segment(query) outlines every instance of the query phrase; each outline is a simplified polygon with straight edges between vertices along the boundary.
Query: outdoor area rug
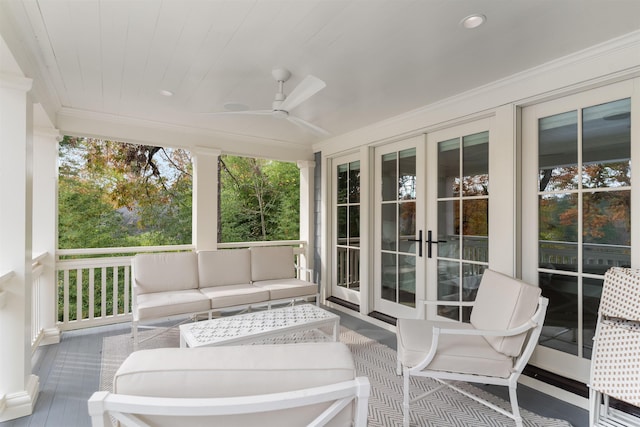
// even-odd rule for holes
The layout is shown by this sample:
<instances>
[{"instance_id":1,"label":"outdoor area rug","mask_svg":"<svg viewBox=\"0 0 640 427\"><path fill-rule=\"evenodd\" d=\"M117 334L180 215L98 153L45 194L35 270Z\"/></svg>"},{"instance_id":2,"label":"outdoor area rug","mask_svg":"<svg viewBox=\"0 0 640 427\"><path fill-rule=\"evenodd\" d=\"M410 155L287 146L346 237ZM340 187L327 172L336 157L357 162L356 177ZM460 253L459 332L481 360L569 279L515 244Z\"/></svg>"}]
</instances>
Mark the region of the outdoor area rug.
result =
<instances>
[{"instance_id":1,"label":"outdoor area rug","mask_svg":"<svg viewBox=\"0 0 640 427\"><path fill-rule=\"evenodd\" d=\"M402 377L396 375L396 351L390 348L351 330L341 327L340 341L348 345L353 355L358 375L367 376L371 384L371 394L369 403L368 426L373 427L393 427L402 425ZM445 388L418 402L411 405L411 426L454 427L513 427L514 421L452 390ZM104 338L101 371L100 390L111 390L113 375L122 362L133 351L131 333ZM153 330L140 332L141 342L145 337L154 336L140 344L139 349L179 346L179 337L177 327L160 334ZM520 408L524 426L531 427L570 427L569 422L543 417ZM510 408L510 404L502 399L470 385L462 383L461 387L504 408ZM277 339L277 342L291 342L314 339L311 332L293 334ZM415 379L428 384L420 386L423 390L436 384L432 379Z\"/></svg>"}]
</instances>

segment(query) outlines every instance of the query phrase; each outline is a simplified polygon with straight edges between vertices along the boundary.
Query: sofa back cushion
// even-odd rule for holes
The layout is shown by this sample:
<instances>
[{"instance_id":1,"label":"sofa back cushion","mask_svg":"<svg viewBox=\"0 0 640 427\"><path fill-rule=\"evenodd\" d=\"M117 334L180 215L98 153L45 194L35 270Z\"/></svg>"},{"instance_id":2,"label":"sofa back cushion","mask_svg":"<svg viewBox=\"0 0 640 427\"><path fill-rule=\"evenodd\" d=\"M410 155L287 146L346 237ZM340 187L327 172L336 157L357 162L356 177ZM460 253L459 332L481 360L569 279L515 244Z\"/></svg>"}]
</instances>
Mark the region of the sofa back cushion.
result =
<instances>
[{"instance_id":1,"label":"sofa back cushion","mask_svg":"<svg viewBox=\"0 0 640 427\"><path fill-rule=\"evenodd\" d=\"M349 381L356 377L355 367L350 351L344 343L334 342L318 343L281 344L187 348L162 348L134 352L124 361L114 376L113 392L118 394L157 397L180 398L205 398L238 397L292 391ZM217 416L207 422L200 417L198 425L245 426L249 425L272 426L305 426L331 404L325 404L247 415ZM153 426L176 425L187 426L191 417L185 417L178 423L170 417L148 417ZM353 415L352 408L348 406L330 425L349 425Z\"/></svg>"},{"instance_id":2,"label":"sofa back cushion","mask_svg":"<svg viewBox=\"0 0 640 427\"><path fill-rule=\"evenodd\" d=\"M536 310L541 292L540 288L528 284L515 278L486 269L482 278L471 314L470 322L476 329L497 330L504 330L519 326L532 317ZM508 356L517 357L521 352L527 333L523 333L515 336L505 337L485 336L485 338L495 350Z\"/></svg>"},{"instance_id":3,"label":"sofa back cushion","mask_svg":"<svg viewBox=\"0 0 640 427\"><path fill-rule=\"evenodd\" d=\"M155 292L174 291L193 289L198 289L198 280L197 257L195 253L191 252L174 252L170 253L139 254L134 257L132 263L136 295Z\"/></svg>"},{"instance_id":4,"label":"sofa back cushion","mask_svg":"<svg viewBox=\"0 0 640 427\"><path fill-rule=\"evenodd\" d=\"M227 250L203 251L198 252L198 266L199 284L201 288L229 285L242 284L249 284L251 281L251 270L250 253L249 249L229 249Z\"/></svg>"},{"instance_id":5,"label":"sofa back cushion","mask_svg":"<svg viewBox=\"0 0 640 427\"><path fill-rule=\"evenodd\" d=\"M255 247L251 248L251 273L253 281L295 278L295 270L293 250L292 246L275 246L273 247Z\"/></svg>"}]
</instances>

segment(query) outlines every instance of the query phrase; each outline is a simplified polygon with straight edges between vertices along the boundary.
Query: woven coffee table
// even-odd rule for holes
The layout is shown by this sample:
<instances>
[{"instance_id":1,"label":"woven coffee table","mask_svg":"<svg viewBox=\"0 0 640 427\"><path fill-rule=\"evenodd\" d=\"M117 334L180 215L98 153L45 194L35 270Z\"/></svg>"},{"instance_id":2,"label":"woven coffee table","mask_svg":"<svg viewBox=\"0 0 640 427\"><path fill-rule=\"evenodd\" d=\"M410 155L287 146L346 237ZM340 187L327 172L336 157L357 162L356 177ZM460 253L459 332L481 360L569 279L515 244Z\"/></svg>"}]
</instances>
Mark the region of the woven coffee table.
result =
<instances>
[{"instance_id":1,"label":"woven coffee table","mask_svg":"<svg viewBox=\"0 0 640 427\"><path fill-rule=\"evenodd\" d=\"M319 330L319 328L330 328L331 334L322 333L323 336L333 341L338 341L339 316L311 304L300 305L248 313L192 323L180 325L180 347L197 347L249 343L268 338L277 337L299 331Z\"/></svg>"}]
</instances>

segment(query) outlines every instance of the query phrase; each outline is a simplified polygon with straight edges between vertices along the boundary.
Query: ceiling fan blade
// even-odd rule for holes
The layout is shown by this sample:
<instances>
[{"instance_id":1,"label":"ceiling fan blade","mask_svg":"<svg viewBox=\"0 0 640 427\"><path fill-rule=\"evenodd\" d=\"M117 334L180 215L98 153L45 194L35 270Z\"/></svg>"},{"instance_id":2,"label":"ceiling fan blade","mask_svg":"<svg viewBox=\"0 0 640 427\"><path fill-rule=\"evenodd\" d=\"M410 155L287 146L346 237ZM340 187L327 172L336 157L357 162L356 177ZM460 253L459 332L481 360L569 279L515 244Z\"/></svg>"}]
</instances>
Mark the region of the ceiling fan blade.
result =
<instances>
[{"instance_id":1,"label":"ceiling fan blade","mask_svg":"<svg viewBox=\"0 0 640 427\"><path fill-rule=\"evenodd\" d=\"M315 76L309 75L296 87L292 91L285 99L280 106L279 109L286 111L290 111L307 99L314 95L319 91L326 87L326 83Z\"/></svg>"},{"instance_id":2,"label":"ceiling fan blade","mask_svg":"<svg viewBox=\"0 0 640 427\"><path fill-rule=\"evenodd\" d=\"M329 132L313 124L294 116L287 116L287 120L297 125L306 131L309 131L319 136L330 136Z\"/></svg>"}]
</instances>

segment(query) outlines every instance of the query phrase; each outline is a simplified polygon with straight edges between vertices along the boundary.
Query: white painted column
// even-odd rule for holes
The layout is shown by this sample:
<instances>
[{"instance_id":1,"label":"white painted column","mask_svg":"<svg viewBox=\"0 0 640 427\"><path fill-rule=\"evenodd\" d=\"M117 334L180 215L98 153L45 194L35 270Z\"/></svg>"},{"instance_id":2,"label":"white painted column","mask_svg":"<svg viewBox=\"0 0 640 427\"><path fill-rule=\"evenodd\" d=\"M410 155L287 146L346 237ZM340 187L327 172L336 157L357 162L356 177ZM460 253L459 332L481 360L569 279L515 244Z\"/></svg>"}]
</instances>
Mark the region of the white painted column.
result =
<instances>
[{"instance_id":1,"label":"white painted column","mask_svg":"<svg viewBox=\"0 0 640 427\"><path fill-rule=\"evenodd\" d=\"M13 276L1 286L7 297L5 304L0 310L0 422L31 414L36 400L39 388L38 377L31 374L31 344L30 340L32 269L32 171L33 164L32 117L32 104L28 96L33 80L17 75L2 73L0 79L0 272L13 271Z\"/></svg>"},{"instance_id":2,"label":"white painted column","mask_svg":"<svg viewBox=\"0 0 640 427\"><path fill-rule=\"evenodd\" d=\"M307 242L305 255L301 262L300 267L305 268L313 269L314 223L314 175L315 161L298 161L297 164L300 171L300 199L299 218L300 224L299 235L299 239Z\"/></svg>"},{"instance_id":3,"label":"white painted column","mask_svg":"<svg viewBox=\"0 0 640 427\"><path fill-rule=\"evenodd\" d=\"M192 242L197 250L217 250L218 208L218 161L221 151L216 149L210 149L203 147L197 147L192 150L193 172L193 196L192 211L193 231Z\"/></svg>"},{"instance_id":4,"label":"white painted column","mask_svg":"<svg viewBox=\"0 0 640 427\"><path fill-rule=\"evenodd\" d=\"M60 331L57 326L56 311L56 288L57 284L55 266L55 256L57 248L57 176L58 142L60 135L57 129L49 128L39 128L34 131L33 140L34 146L33 167L33 256L43 268L38 280L38 285L33 298L38 301L37 305L38 313L34 318L40 324L34 325L37 330L42 330L40 345L59 343L60 339Z\"/></svg>"}]
</instances>

